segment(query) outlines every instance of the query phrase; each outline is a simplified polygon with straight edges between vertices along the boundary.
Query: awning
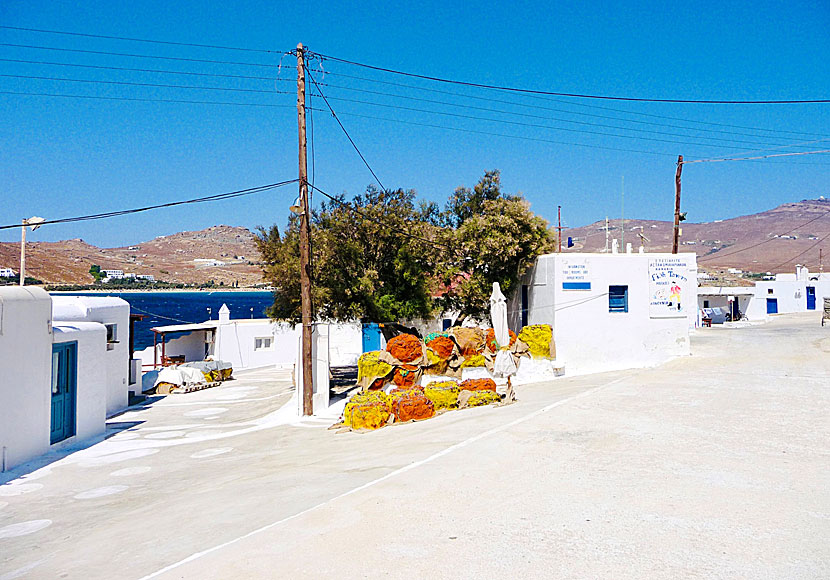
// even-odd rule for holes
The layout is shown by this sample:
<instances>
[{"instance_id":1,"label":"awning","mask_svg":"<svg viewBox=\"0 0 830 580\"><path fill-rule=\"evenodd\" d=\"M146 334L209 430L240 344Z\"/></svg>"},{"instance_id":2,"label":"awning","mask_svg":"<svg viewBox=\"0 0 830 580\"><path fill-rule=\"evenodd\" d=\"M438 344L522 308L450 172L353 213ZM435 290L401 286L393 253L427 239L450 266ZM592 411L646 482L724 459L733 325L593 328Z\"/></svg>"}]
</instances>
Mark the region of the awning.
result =
<instances>
[{"instance_id":1,"label":"awning","mask_svg":"<svg viewBox=\"0 0 830 580\"><path fill-rule=\"evenodd\" d=\"M209 322L190 324L173 325L150 328L155 333L160 334L179 333L206 330L212 330L216 329L218 325L218 321L209 321Z\"/></svg>"}]
</instances>

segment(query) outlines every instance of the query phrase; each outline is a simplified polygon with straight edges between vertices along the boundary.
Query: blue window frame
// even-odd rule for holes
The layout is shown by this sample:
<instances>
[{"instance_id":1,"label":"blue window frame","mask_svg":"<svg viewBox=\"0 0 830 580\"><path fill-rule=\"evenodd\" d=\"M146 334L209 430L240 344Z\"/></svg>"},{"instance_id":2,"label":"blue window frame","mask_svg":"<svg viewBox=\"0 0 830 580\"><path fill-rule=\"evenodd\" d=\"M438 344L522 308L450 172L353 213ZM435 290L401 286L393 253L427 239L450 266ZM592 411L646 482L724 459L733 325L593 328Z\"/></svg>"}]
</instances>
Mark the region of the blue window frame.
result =
<instances>
[{"instance_id":1,"label":"blue window frame","mask_svg":"<svg viewBox=\"0 0 830 580\"><path fill-rule=\"evenodd\" d=\"M628 312L628 285L616 285L614 286L609 286L609 312Z\"/></svg>"}]
</instances>

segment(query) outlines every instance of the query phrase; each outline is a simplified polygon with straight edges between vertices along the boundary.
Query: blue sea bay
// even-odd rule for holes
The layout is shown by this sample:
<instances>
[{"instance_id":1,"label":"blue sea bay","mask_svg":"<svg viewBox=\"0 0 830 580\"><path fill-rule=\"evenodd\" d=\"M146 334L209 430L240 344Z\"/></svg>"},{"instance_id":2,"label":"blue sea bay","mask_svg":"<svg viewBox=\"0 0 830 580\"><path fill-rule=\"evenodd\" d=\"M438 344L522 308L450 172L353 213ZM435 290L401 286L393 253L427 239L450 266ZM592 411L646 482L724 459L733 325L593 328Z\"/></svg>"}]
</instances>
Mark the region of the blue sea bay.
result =
<instances>
[{"instance_id":1,"label":"blue sea bay","mask_svg":"<svg viewBox=\"0 0 830 580\"><path fill-rule=\"evenodd\" d=\"M265 310L273 303L273 294L267 291L240 291L228 292L214 291L176 292L153 291L154 292L66 293L76 295L115 296L124 299L131 305L131 313L145 315L144 319L135 323L135 350L141 350L153 344L153 327L186 323L198 323L217 318L219 310L223 304L227 304L232 319L247 318L266 318Z\"/></svg>"}]
</instances>

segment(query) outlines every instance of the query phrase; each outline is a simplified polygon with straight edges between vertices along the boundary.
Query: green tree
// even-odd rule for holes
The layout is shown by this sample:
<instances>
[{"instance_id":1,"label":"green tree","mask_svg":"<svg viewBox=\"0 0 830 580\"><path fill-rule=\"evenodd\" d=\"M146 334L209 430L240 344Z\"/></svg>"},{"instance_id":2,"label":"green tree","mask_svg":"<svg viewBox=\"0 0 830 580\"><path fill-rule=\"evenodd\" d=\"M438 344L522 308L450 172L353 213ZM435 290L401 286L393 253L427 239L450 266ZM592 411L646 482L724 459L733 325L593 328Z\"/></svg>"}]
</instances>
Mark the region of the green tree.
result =
<instances>
[{"instance_id":1,"label":"green tree","mask_svg":"<svg viewBox=\"0 0 830 580\"><path fill-rule=\"evenodd\" d=\"M100 269L100 265L94 264L90 267L89 272L93 277L95 283L101 282L104 276Z\"/></svg>"},{"instance_id":2,"label":"green tree","mask_svg":"<svg viewBox=\"0 0 830 580\"><path fill-rule=\"evenodd\" d=\"M431 206L415 207L415 192L400 189L383 191L371 187L348 202L343 198L322 204L319 210L312 212L312 298L316 317L325 319L385 322L429 316L433 310L431 287L433 280L430 273L439 260L434 247L415 238L437 236L439 228L430 223L429 214L435 212ZM260 227L257 242L263 260L265 277L275 288L275 302L268 312L270 317L297 321L300 317L299 251L299 223L295 216L290 221L285 233L281 235L275 226L268 230Z\"/></svg>"},{"instance_id":3,"label":"green tree","mask_svg":"<svg viewBox=\"0 0 830 580\"><path fill-rule=\"evenodd\" d=\"M501 190L499 171L488 171L473 189L457 188L442 211L435 202L415 204L415 191L402 189L381 191L371 187L348 202L344 197L322 204L311 216L312 238L312 300L315 317L323 319L387 322L428 317L434 313L436 307L458 310L462 316L481 316L487 312L492 283L497 280L508 297L538 255L552 250L554 237L545 220L530 211L528 202L520 196L504 194ZM256 243L262 257L264 279L274 287L274 303L267 312L271 318L295 321L300 319L299 242L299 220L293 215L282 234L277 227L259 228ZM439 300L433 298L434 290L442 287Z\"/></svg>"},{"instance_id":4,"label":"green tree","mask_svg":"<svg viewBox=\"0 0 830 580\"><path fill-rule=\"evenodd\" d=\"M489 311L489 300L493 282L498 282L504 294L509 298L518 286L521 278L539 255L552 251L555 246L555 233L548 226L548 222L530 210L530 204L520 196L504 194L501 190L498 170L487 172L473 190L458 188L448 203L445 212L445 221L454 225L452 236L455 252L444 262L440 271L444 291L438 301L444 309L459 311L459 321L468 316L485 317Z\"/></svg>"}]
</instances>

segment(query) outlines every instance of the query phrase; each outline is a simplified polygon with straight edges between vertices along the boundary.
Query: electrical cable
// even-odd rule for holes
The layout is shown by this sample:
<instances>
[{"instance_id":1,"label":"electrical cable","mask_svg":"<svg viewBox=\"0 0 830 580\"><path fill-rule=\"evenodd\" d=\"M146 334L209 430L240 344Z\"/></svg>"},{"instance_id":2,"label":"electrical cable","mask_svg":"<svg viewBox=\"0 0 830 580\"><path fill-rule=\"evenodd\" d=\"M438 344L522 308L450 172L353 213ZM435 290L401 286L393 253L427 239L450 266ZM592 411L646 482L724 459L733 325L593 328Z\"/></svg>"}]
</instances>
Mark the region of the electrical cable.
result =
<instances>
[{"instance_id":1,"label":"electrical cable","mask_svg":"<svg viewBox=\"0 0 830 580\"><path fill-rule=\"evenodd\" d=\"M701 258L698 258L698 262L703 262L726 257L752 249L780 238L780 236L787 235L826 216L828 214L830 214L830 210L828 210L818 216L811 219L781 234L777 234L778 237L772 237L764 240L751 246L743 248L723 254L716 252L712 254L702 256Z\"/></svg>"},{"instance_id":2,"label":"electrical cable","mask_svg":"<svg viewBox=\"0 0 830 580\"><path fill-rule=\"evenodd\" d=\"M329 104L327 100L370 105L378 107L452 117L457 118L498 123L525 127L538 128L556 131L561 131L610 137L668 143L679 145L689 145L703 147L726 149L734 149L734 146L699 143L654 137L646 137L620 134L563 127L557 127L536 123L530 123L455 113L388 104L343 97L332 97L328 99L322 98ZM764 144L738 140L727 140L733 142L760 145ZM700 139L725 140L718 138L708 138L686 137L690 139ZM588 123L579 122L583 125Z\"/></svg>"},{"instance_id":3,"label":"electrical cable","mask_svg":"<svg viewBox=\"0 0 830 580\"><path fill-rule=\"evenodd\" d=\"M830 153L830 149L821 150L801 152L780 153L761 156L749 157L723 158L702 159L683 161L682 164L710 162L717 162L736 161L765 159L779 157L797 156L806 155L823 154Z\"/></svg>"},{"instance_id":4,"label":"electrical cable","mask_svg":"<svg viewBox=\"0 0 830 580\"><path fill-rule=\"evenodd\" d=\"M251 188L217 194L191 199L148 206L125 210L121 210L59 219L46 220L37 225L46 225L103 219L181 205L201 203L230 199L249 195L278 188L299 181L298 179L294 179ZM0 226L0 230L12 229L22 227L21 223Z\"/></svg>"},{"instance_id":5,"label":"electrical cable","mask_svg":"<svg viewBox=\"0 0 830 580\"><path fill-rule=\"evenodd\" d=\"M790 258L786 261L771 268L770 267L770 271L778 269L790 263L799 258L810 251L830 237L830 233L828 233L805 250L794 256Z\"/></svg>"},{"instance_id":6,"label":"electrical cable","mask_svg":"<svg viewBox=\"0 0 830 580\"><path fill-rule=\"evenodd\" d=\"M287 105L272 103L254 103L215 101L182 100L180 99L161 99L129 97L115 97L95 95L79 95L55 93L46 93L15 91L8 91L2 90L0 94L24 96L54 97L59 98L90 99L118 101L143 102L177 103L182 104L198 104L221 105L252 107L289 108L294 108L294 105Z\"/></svg>"},{"instance_id":7,"label":"electrical cable","mask_svg":"<svg viewBox=\"0 0 830 580\"><path fill-rule=\"evenodd\" d=\"M324 102L351 144L362 160L382 190L385 190L385 188L368 162L340 120L321 90L319 86L310 71L311 70L306 70L307 74L319 93Z\"/></svg>"},{"instance_id":8,"label":"electrical cable","mask_svg":"<svg viewBox=\"0 0 830 580\"><path fill-rule=\"evenodd\" d=\"M24 75L4 74L0 72L0 77L9 78L17 78L26 79L82 83L148 87L185 89L208 90L261 93L294 94L289 92L269 89L255 89L228 87L212 87L188 85L165 84L122 81L94 80L53 77L47 77Z\"/></svg>"},{"instance_id":9,"label":"electrical cable","mask_svg":"<svg viewBox=\"0 0 830 580\"><path fill-rule=\"evenodd\" d=\"M227 61L207 59L188 58L184 57L158 56L142 54L113 52L82 49L76 49L7 43L0 43L0 46L66 52L115 56L122 56L126 57L167 60L175 61L238 65L271 68L277 68L278 65L235 61Z\"/></svg>"},{"instance_id":10,"label":"electrical cable","mask_svg":"<svg viewBox=\"0 0 830 580\"><path fill-rule=\"evenodd\" d=\"M187 324L197 324L190 321L175 318L150 312L137 307L130 303L130 309L144 314L152 317L164 319Z\"/></svg>"},{"instance_id":11,"label":"electrical cable","mask_svg":"<svg viewBox=\"0 0 830 580\"><path fill-rule=\"evenodd\" d=\"M816 133L791 131L780 129L771 129L698 120L633 111L600 105L577 102L565 99L532 95L522 95L526 98L544 102L555 102L577 107L611 111L630 115L684 122L688 123L721 127L797 135L812 137L827 137L828 135ZM587 113L581 113L518 102L466 94L377 79L327 70L326 75L334 76L405 88L483 101L503 103L523 107L565 112L577 115L623 120L627 122L653 124L663 126L693 130L697 128L640 121L611 116L595 115ZM750 134L734 133L750 136ZM724 131L729 134L733 133ZM715 132L719 131L709 130Z\"/></svg>"},{"instance_id":12,"label":"electrical cable","mask_svg":"<svg viewBox=\"0 0 830 580\"><path fill-rule=\"evenodd\" d=\"M157 44L194 47L264 53L274 53L275 51L260 49L220 45L200 44L175 41L167 41L146 39L131 37L112 36L106 35L52 30L0 25L0 29L4 29L29 32L43 33L90 38L95 38Z\"/></svg>"},{"instance_id":13,"label":"electrical cable","mask_svg":"<svg viewBox=\"0 0 830 580\"><path fill-rule=\"evenodd\" d=\"M213 73L151 69L97 65L30 60L20 59L0 58L0 62L11 62L15 63L84 68L91 69L151 73L197 76L240 79L261 80L284 82L294 82L293 79L282 79L269 76L256 76Z\"/></svg>"},{"instance_id":14,"label":"electrical cable","mask_svg":"<svg viewBox=\"0 0 830 580\"><path fill-rule=\"evenodd\" d=\"M470 82L463 81L401 71L348 60L333 56L310 52L309 54L315 57L387 73L443 83L457 85L497 90L507 92L557 96L590 99L641 102L664 103L699 104L805 104L830 103L830 99L758 100L690 99L676 99L629 97L547 91Z\"/></svg>"},{"instance_id":15,"label":"electrical cable","mask_svg":"<svg viewBox=\"0 0 830 580\"><path fill-rule=\"evenodd\" d=\"M348 210L359 215L365 219L388 229L389 224L376 219L350 204L335 196L329 194L316 186L309 184L309 186L324 196ZM459 256L457 250L450 245L423 237L401 230L396 230L400 235L426 243L434 247L439 247L445 250L449 250L454 252Z\"/></svg>"},{"instance_id":16,"label":"electrical cable","mask_svg":"<svg viewBox=\"0 0 830 580\"><path fill-rule=\"evenodd\" d=\"M650 129L643 129L568 119L543 115L537 115L495 108L477 106L396 94L380 91L350 87L328 83L321 83L321 85L331 88L402 99L474 110L512 115L529 118L556 121L573 124L608 128L645 133L696 139L705 139L736 143L753 144L765 144L757 142L716 137L688 135ZM736 133L716 130L710 131L730 135L740 135L763 139L772 137L745 133ZM543 107L544 109L572 114L585 115L585 113L575 113L562 109ZM666 126L661 124L643 121L635 121L623 120L623 122L633 122L643 124L659 126ZM620 120L619 118L608 116L586 114L589 116L609 119ZM699 131L700 129L669 125L673 127L693 131ZM783 147L801 146L798 144L774 144ZM498 102L513 104L508 101L500 100Z\"/></svg>"}]
</instances>

